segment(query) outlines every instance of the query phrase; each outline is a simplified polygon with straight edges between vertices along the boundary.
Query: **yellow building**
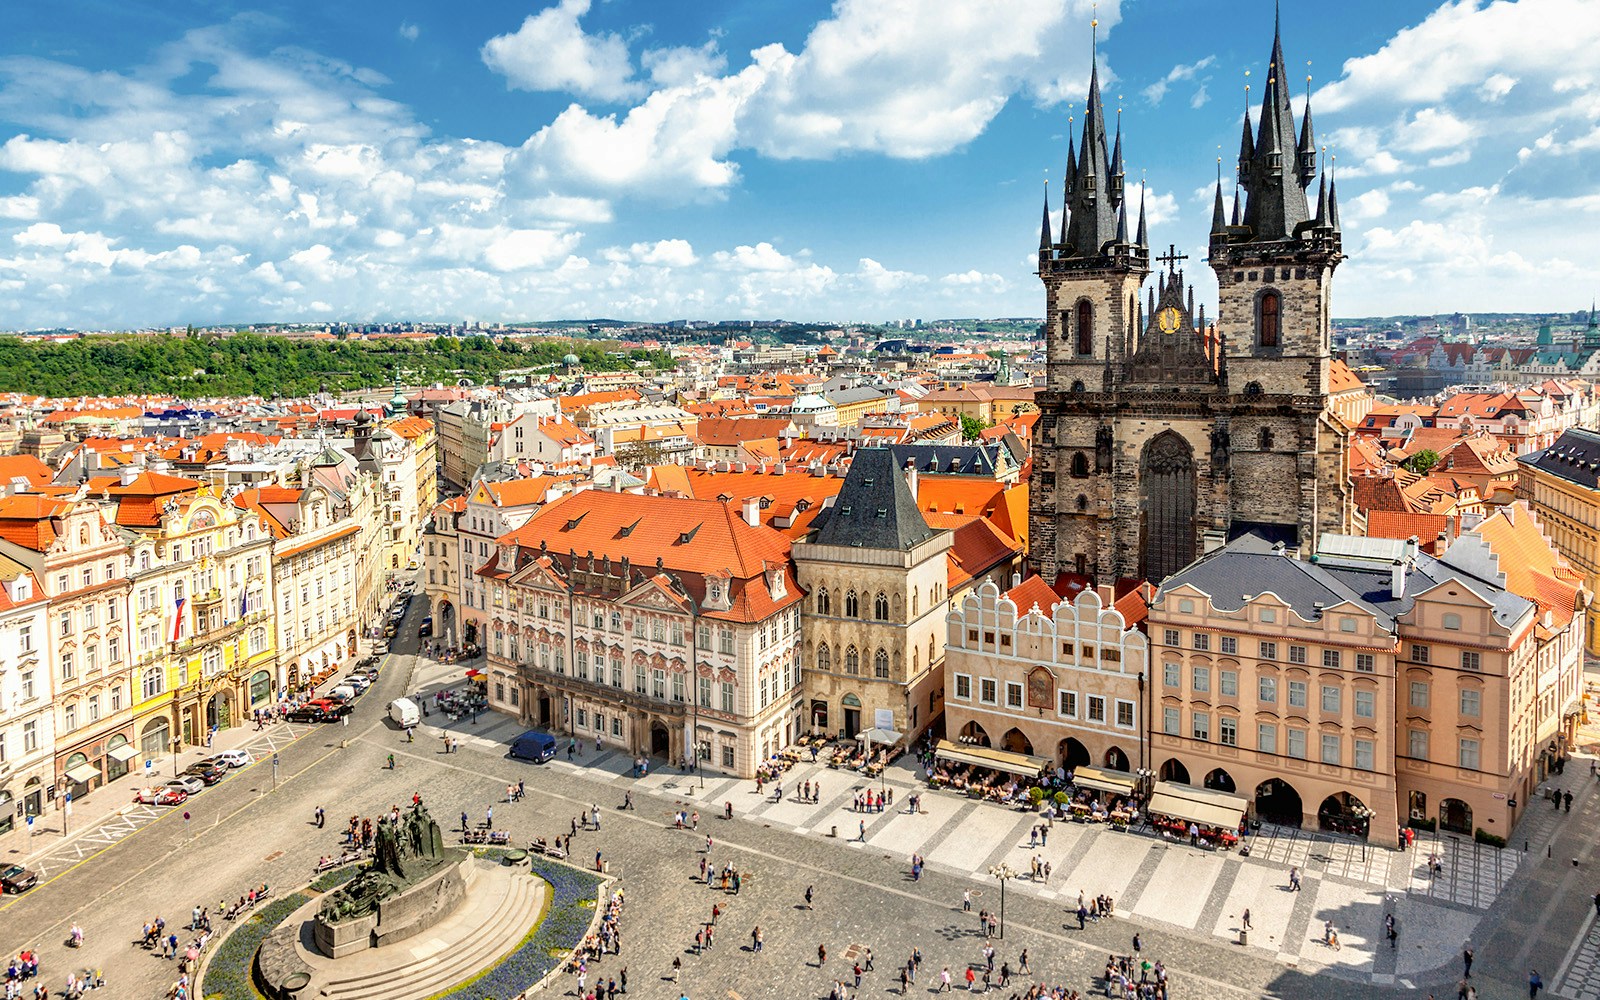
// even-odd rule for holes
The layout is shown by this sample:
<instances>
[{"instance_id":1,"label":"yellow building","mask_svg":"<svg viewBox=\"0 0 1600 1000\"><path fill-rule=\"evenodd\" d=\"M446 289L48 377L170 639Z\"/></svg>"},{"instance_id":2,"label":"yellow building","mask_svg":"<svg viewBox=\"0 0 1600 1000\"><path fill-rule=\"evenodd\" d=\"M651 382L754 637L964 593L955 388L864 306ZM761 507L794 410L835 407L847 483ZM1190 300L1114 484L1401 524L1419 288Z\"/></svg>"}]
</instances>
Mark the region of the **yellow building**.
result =
<instances>
[{"instance_id":1,"label":"yellow building","mask_svg":"<svg viewBox=\"0 0 1600 1000\"><path fill-rule=\"evenodd\" d=\"M1517 497L1528 501L1538 515L1540 524L1559 553L1581 574L1589 594L1600 593L1600 475L1595 467L1600 463L1600 432L1574 428L1563 433L1550 447L1519 457ZM1600 655L1600 636L1597 632L1595 615L1588 618L1584 645L1589 653Z\"/></svg>"}]
</instances>

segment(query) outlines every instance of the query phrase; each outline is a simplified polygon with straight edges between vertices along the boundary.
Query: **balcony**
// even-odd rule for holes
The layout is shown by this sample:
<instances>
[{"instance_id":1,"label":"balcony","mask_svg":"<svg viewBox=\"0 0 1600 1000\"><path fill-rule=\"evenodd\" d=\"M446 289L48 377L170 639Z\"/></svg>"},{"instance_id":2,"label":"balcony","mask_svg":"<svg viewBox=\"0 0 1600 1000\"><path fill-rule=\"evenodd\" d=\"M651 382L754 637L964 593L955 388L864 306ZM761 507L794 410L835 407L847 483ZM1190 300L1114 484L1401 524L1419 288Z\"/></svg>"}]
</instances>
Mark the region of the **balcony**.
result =
<instances>
[{"instance_id":1,"label":"balcony","mask_svg":"<svg viewBox=\"0 0 1600 1000\"><path fill-rule=\"evenodd\" d=\"M687 718L691 707L688 702L659 699L626 687L618 687L543 670L525 664L516 668L519 677L531 683L539 684L555 692L623 706L627 708L680 719Z\"/></svg>"},{"instance_id":2,"label":"balcony","mask_svg":"<svg viewBox=\"0 0 1600 1000\"><path fill-rule=\"evenodd\" d=\"M214 587L205 591L196 593L192 598L196 606L207 606L220 603L222 599L222 593L220 587Z\"/></svg>"}]
</instances>

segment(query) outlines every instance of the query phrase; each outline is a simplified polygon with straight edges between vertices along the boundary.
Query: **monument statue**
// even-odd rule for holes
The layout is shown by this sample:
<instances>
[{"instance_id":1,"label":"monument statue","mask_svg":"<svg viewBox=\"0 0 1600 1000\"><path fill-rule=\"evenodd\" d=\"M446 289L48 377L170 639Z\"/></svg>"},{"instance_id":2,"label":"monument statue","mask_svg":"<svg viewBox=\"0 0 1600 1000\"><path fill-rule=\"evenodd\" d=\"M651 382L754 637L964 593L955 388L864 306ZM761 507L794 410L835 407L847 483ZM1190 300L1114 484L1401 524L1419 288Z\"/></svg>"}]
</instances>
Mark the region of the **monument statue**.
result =
<instances>
[{"instance_id":1,"label":"monument statue","mask_svg":"<svg viewBox=\"0 0 1600 1000\"><path fill-rule=\"evenodd\" d=\"M328 923L339 923L376 912L380 903L403 892L432 875L448 860L439 825L420 802L397 822L387 817L380 818L375 831L373 858L367 869L325 899L321 907L321 919Z\"/></svg>"}]
</instances>

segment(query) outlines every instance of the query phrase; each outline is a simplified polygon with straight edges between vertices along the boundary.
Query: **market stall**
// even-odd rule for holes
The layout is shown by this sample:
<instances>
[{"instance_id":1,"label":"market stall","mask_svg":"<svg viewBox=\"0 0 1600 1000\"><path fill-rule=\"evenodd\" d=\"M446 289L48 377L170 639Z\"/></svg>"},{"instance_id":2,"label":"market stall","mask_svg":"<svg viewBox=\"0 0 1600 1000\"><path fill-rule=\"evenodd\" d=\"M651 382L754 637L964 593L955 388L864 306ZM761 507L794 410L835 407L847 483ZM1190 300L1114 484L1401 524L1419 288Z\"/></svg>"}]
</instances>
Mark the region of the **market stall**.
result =
<instances>
[{"instance_id":1,"label":"market stall","mask_svg":"<svg viewBox=\"0 0 1600 1000\"><path fill-rule=\"evenodd\" d=\"M1157 782L1148 807L1151 823L1166 836L1175 839L1187 839L1199 846L1230 848L1236 844L1245 825L1248 800L1238 795L1174 782Z\"/></svg>"},{"instance_id":2,"label":"market stall","mask_svg":"<svg viewBox=\"0 0 1600 1000\"><path fill-rule=\"evenodd\" d=\"M1120 772L1104 770L1080 765L1072 775L1072 797L1066 808L1074 820L1087 823L1107 822L1124 827L1136 817L1135 792L1136 788L1133 777Z\"/></svg>"},{"instance_id":3,"label":"market stall","mask_svg":"<svg viewBox=\"0 0 1600 1000\"><path fill-rule=\"evenodd\" d=\"M966 792L969 796L1007 803L1025 800L1029 789L1040 783L1040 776L1052 762L1046 758L974 745L959 745L942 739L935 748L935 767L928 777L931 787L948 787Z\"/></svg>"}]
</instances>

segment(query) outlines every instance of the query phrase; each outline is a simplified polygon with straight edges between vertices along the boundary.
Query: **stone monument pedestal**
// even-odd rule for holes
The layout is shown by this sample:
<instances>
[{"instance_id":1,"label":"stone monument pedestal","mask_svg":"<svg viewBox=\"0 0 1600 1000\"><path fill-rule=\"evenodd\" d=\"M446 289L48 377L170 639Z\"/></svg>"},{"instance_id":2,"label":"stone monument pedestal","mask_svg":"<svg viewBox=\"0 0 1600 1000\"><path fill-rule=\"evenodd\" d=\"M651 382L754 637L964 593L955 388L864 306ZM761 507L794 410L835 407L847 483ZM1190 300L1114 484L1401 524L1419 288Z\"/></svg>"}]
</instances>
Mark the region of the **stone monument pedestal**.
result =
<instances>
[{"instance_id":1,"label":"stone monument pedestal","mask_svg":"<svg viewBox=\"0 0 1600 1000\"><path fill-rule=\"evenodd\" d=\"M396 895L378 902L376 912L335 923L327 921L320 914L313 923L313 938L318 951L331 958L338 958L371 948L377 948L418 934L447 917L462 902L466 889L465 869L470 857L463 851L451 848L439 869Z\"/></svg>"}]
</instances>

